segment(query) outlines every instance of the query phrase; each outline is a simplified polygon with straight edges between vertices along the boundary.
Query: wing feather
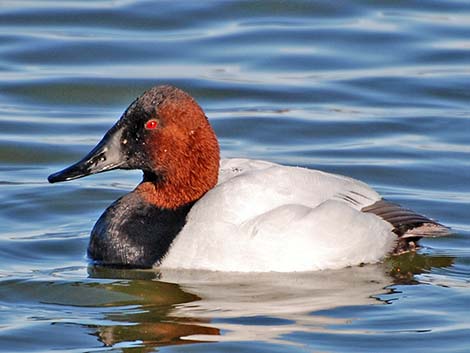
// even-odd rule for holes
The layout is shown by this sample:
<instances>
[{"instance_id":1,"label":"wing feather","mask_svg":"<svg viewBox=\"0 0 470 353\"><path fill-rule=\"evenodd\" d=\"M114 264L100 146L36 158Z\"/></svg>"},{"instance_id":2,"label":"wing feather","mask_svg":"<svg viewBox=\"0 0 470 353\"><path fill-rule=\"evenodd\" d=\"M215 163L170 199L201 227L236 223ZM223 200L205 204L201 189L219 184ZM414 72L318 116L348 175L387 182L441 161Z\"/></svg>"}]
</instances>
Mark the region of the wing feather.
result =
<instances>
[{"instance_id":1,"label":"wing feather","mask_svg":"<svg viewBox=\"0 0 470 353\"><path fill-rule=\"evenodd\" d=\"M416 240L422 237L432 237L445 236L450 234L450 229L434 220L408 209L404 208L398 204L382 199L369 206L362 208L362 211L368 213L373 213L393 225L395 233L401 238L416 238Z\"/></svg>"}]
</instances>

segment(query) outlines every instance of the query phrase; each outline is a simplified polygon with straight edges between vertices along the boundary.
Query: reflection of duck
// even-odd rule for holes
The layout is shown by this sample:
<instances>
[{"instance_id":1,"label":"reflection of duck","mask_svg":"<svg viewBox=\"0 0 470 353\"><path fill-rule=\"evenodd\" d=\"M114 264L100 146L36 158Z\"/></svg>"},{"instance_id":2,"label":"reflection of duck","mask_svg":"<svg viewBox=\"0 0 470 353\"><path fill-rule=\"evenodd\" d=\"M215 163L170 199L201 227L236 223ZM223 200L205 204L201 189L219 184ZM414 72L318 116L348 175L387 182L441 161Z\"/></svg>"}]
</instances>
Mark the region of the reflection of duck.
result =
<instances>
[{"instance_id":1,"label":"reflection of duck","mask_svg":"<svg viewBox=\"0 0 470 353\"><path fill-rule=\"evenodd\" d=\"M406 254L395 258L389 263L342 269L292 274L225 274L202 271L182 271L168 270L157 272L146 270L123 270L107 267L89 266L89 279L80 267L69 267L47 271L35 271L32 279L4 277L0 286L0 302L3 314L0 341L6 342L22 333L32 339L14 340L12 347L19 351L33 351L40 347L44 351L87 351L100 350L101 344L97 340L118 350L145 352L155 351L155 347L213 340L238 339L242 340L257 333L256 341L287 340L283 333L308 331L315 332L327 330L329 323L342 323L354 320L363 308L349 309L355 305L381 304L383 302L370 298L378 295L383 300L389 299L388 292L394 290L395 277L388 276L388 272L395 273L399 267L402 273L429 273L415 278L426 283L440 280L438 274L455 269L428 270L440 266L450 266L452 258L423 256L419 254ZM448 284L453 276L446 276L446 284L455 288L457 283ZM397 278L401 284L411 283L407 279ZM194 350L206 351L205 346ZM171 284L171 280L182 284Z\"/></svg>"},{"instance_id":2,"label":"reflection of duck","mask_svg":"<svg viewBox=\"0 0 470 353\"><path fill-rule=\"evenodd\" d=\"M90 267L90 274L97 277L120 278L135 278L126 286L112 286L109 290L135 294L140 288L144 288L141 294L144 303L140 313L122 316L122 320L131 323L136 327L126 328L116 325L99 328L100 335L106 332L109 344L143 339L150 344L177 343L176 334L184 335L186 340L201 341L219 341L224 340L281 342L283 335L295 332L327 332L331 324L343 324L355 318L340 315L333 317L326 313L352 306L382 304L378 297L382 294L390 292L394 283L414 284L413 274L427 272L434 267L443 267L452 265L452 258L442 257L433 257L412 253L395 257L386 263L334 270L284 274L280 273L230 274L208 271L162 270L158 272L121 270L106 268ZM196 300L178 300L179 304L165 314L164 318L152 309L146 312L147 308L156 308L150 303L161 301L162 296L171 302L172 293L178 293L172 285L161 282L148 281L153 275L164 281L179 283L178 287L188 296L193 296ZM163 322L172 327L167 333L170 337L159 336L163 331ZM160 282L162 287L150 288ZM220 337L219 329L225 333Z\"/></svg>"},{"instance_id":3,"label":"reflection of duck","mask_svg":"<svg viewBox=\"0 0 470 353\"><path fill-rule=\"evenodd\" d=\"M193 303L201 300L197 295L182 290L179 285L154 280L156 276L156 272L134 271L129 271L96 267L89 267L89 273L90 277L109 278L122 278L126 281L109 284L97 285L105 290L104 296L111 294L119 298L126 298L106 305L119 306L123 308L120 312L111 312L106 318L107 324L96 327L96 336L107 346L113 346L127 342L139 342L139 352L153 352L155 347L196 343L198 339L185 339L185 337L201 335L205 336L220 335L219 329L208 326L208 320L204 318L198 319L181 318L172 315L173 307L188 303Z\"/></svg>"},{"instance_id":4,"label":"reflection of duck","mask_svg":"<svg viewBox=\"0 0 470 353\"><path fill-rule=\"evenodd\" d=\"M408 252L402 254L399 256L389 258L385 263L389 273L393 279L395 284L406 284L410 285L420 283L415 278L415 276L423 273L429 273L432 268L442 268L450 266L453 264L453 257L435 256L429 256L415 252Z\"/></svg>"},{"instance_id":5,"label":"reflection of duck","mask_svg":"<svg viewBox=\"0 0 470 353\"><path fill-rule=\"evenodd\" d=\"M59 182L113 169L143 169L144 178L134 191L114 202L99 219L92 232L88 251L91 258L99 263L140 267L149 267L157 263L163 267L235 271L303 271L338 268L363 263L377 262L390 252L406 250L422 237L446 235L447 228L421 215L384 200L366 184L350 178L308 169L283 166L267 162L236 159L222 161L219 168L219 149L216 137L203 111L189 95L174 87L163 86L151 89L133 102L115 126L110 129L102 140L84 159L70 167L49 177L49 182Z\"/></svg>"}]
</instances>

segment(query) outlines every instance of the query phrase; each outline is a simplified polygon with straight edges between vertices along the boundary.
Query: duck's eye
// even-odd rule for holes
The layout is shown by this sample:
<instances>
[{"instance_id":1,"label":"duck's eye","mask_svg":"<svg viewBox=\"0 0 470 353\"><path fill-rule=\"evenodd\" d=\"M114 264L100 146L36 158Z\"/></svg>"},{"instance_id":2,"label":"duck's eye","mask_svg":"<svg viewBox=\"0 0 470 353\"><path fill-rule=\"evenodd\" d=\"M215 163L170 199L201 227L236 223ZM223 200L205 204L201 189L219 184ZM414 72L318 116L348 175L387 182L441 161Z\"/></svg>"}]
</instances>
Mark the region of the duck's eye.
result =
<instances>
[{"instance_id":1,"label":"duck's eye","mask_svg":"<svg viewBox=\"0 0 470 353\"><path fill-rule=\"evenodd\" d=\"M145 127L147 130L151 130L156 128L158 125L158 121L153 119L146 121Z\"/></svg>"}]
</instances>

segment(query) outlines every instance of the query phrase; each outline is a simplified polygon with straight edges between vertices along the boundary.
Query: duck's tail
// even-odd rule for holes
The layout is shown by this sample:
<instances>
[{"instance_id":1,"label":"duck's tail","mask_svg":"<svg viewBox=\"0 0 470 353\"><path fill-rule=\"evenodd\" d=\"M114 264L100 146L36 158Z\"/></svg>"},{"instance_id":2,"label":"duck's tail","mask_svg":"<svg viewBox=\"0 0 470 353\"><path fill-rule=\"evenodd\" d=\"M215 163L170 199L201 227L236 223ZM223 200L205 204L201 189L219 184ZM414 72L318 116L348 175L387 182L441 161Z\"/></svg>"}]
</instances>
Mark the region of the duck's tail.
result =
<instances>
[{"instance_id":1,"label":"duck's tail","mask_svg":"<svg viewBox=\"0 0 470 353\"><path fill-rule=\"evenodd\" d=\"M451 233L449 228L433 220L401 206L395 203L387 201L382 199L369 206L363 208L362 211L368 213L373 213L388 222L394 227L393 232L397 234L399 238L396 248L394 252L396 254L416 249L416 243L420 238L427 237L437 237L446 236Z\"/></svg>"}]
</instances>

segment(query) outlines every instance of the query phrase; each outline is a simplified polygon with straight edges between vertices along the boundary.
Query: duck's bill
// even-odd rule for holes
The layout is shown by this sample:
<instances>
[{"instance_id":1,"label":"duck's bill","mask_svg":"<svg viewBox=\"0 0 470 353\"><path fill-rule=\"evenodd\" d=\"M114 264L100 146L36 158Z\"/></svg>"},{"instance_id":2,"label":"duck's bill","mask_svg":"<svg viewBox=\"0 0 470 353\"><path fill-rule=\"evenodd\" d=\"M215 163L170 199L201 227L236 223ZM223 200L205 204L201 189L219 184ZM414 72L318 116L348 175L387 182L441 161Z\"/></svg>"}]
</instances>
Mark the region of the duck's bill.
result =
<instances>
[{"instance_id":1,"label":"duck's bill","mask_svg":"<svg viewBox=\"0 0 470 353\"><path fill-rule=\"evenodd\" d=\"M62 170L52 174L48 177L48 181L51 183L73 180L90 175L99 173L119 168L125 166L125 157L121 150L120 137L121 134L119 130L114 132L109 131L93 150L88 153L82 160Z\"/></svg>"}]
</instances>

